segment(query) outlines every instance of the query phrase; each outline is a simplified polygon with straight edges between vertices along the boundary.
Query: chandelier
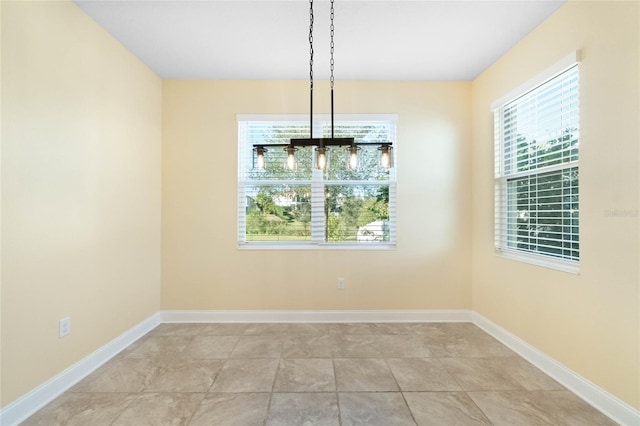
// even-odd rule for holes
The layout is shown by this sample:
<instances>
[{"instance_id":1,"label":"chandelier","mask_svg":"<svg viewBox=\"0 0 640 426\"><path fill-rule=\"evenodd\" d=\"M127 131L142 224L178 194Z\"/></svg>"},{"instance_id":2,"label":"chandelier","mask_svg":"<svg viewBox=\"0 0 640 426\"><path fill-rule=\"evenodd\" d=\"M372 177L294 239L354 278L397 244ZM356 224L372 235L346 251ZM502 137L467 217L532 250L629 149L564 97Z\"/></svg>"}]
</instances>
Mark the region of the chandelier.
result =
<instances>
[{"instance_id":1,"label":"chandelier","mask_svg":"<svg viewBox=\"0 0 640 426\"><path fill-rule=\"evenodd\" d=\"M334 137L334 0L330 0L330 66L331 138L313 138L313 65L314 61L313 38L313 27L314 23L313 0L310 0L309 14L310 18L309 33L310 57L309 63L310 67L310 97L309 138L294 138L287 144L254 144L253 149L257 157L256 165L258 169L265 169L265 163L264 153L268 152L267 148L283 147L287 154L285 165L288 169L294 169L296 165L295 154L299 147L315 147L315 168L326 171L329 161L329 147L347 147L343 154L348 155L348 167L353 170L358 168L358 152L361 146L377 146L380 153L380 165L384 168L393 167L392 142L355 142L354 137Z\"/></svg>"}]
</instances>

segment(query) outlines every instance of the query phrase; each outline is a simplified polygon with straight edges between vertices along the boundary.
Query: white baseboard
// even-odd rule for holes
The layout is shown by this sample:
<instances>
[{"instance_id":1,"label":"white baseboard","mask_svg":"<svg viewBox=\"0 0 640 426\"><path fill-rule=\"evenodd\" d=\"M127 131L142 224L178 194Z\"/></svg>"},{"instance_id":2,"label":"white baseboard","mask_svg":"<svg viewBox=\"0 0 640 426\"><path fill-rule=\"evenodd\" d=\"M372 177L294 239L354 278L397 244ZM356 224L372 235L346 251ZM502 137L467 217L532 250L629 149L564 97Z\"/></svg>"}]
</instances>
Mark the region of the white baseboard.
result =
<instances>
[{"instance_id":1,"label":"white baseboard","mask_svg":"<svg viewBox=\"0 0 640 426\"><path fill-rule=\"evenodd\" d=\"M295 310L269 310L265 311L249 310L212 310L208 311L161 311L162 322L472 322L472 313L468 310L319 310L315 311Z\"/></svg>"},{"instance_id":2,"label":"white baseboard","mask_svg":"<svg viewBox=\"0 0 640 426\"><path fill-rule=\"evenodd\" d=\"M640 426L640 412L611 394L540 351L523 340L477 313L473 312L473 323L497 339L558 382L619 424L626 426Z\"/></svg>"},{"instance_id":3,"label":"white baseboard","mask_svg":"<svg viewBox=\"0 0 640 426\"><path fill-rule=\"evenodd\" d=\"M7 406L0 411L0 425L7 426L13 426L23 421L77 383L85 377L159 324L161 320L160 314L156 313L76 363Z\"/></svg>"}]
</instances>

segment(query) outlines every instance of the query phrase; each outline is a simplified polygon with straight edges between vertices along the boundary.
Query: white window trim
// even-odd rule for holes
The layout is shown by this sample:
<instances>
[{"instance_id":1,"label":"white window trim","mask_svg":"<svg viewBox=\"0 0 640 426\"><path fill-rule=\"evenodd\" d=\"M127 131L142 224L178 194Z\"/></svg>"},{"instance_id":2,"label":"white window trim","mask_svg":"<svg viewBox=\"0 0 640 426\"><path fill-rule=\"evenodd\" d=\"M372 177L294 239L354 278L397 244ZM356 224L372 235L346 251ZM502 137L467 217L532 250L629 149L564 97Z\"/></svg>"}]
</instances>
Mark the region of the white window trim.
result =
<instances>
[{"instance_id":1,"label":"white window trim","mask_svg":"<svg viewBox=\"0 0 640 426\"><path fill-rule=\"evenodd\" d=\"M391 251L397 249L397 226L395 222L390 228L392 242L382 243L349 243L318 241L313 239L308 241L292 242L255 241L249 242L238 239L237 250L338 250L361 251ZM309 119L308 114L236 114L236 122L251 121L298 121L303 122ZM335 114L334 118L336 122L345 121L393 121L397 132L399 118L398 114L370 114ZM393 179L389 181L389 189L397 194L397 176L395 166L391 171ZM314 127L317 122L327 121L331 118L330 114L314 114ZM355 181L331 181L323 184L338 185L342 182L350 184L358 183ZM395 204L389 214L397 221ZM393 142L393 156L397 154L397 138ZM376 184L376 182L366 181L365 184ZM238 187L238 196L243 195Z\"/></svg>"},{"instance_id":2,"label":"white window trim","mask_svg":"<svg viewBox=\"0 0 640 426\"><path fill-rule=\"evenodd\" d=\"M491 104L490 109L492 112L498 109L525 94L577 64L581 61L581 52L576 50L563 58L551 66L522 84L511 90L506 94L495 100Z\"/></svg>"},{"instance_id":3,"label":"white window trim","mask_svg":"<svg viewBox=\"0 0 640 426\"><path fill-rule=\"evenodd\" d=\"M581 56L580 51L576 50L539 74L525 82L493 102L490 107L494 115L496 122L494 128L495 155L494 160L495 171L494 186L494 205L497 197L504 194L498 194L499 190L506 191L505 183L507 179L502 173L503 139L498 132L502 132L502 118L499 112L504 106L557 76L579 63ZM497 256L508 259L569 273L580 274L580 261L557 258L551 256L502 247L495 245L494 249ZM567 169L573 167L579 167L579 160L571 163L565 163L556 167L549 167L536 173L541 173L557 169ZM501 222L502 216L494 209L494 227L504 226ZM500 180L503 185L497 185Z\"/></svg>"},{"instance_id":4,"label":"white window trim","mask_svg":"<svg viewBox=\"0 0 640 426\"><path fill-rule=\"evenodd\" d=\"M496 255L503 258L543 267L573 274L580 274L580 267L579 262L573 261L532 253L515 250L495 247L495 251Z\"/></svg>"}]
</instances>

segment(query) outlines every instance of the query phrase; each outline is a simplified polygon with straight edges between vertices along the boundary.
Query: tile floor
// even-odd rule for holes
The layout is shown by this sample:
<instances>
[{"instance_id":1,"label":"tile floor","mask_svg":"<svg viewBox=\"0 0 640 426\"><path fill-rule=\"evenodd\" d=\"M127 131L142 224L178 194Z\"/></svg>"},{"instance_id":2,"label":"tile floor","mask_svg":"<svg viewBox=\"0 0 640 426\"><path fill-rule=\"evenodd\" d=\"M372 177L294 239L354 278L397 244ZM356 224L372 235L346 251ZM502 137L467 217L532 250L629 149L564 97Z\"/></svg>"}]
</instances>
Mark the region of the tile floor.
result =
<instances>
[{"instance_id":1,"label":"tile floor","mask_svg":"<svg viewBox=\"0 0 640 426\"><path fill-rule=\"evenodd\" d=\"M64 394L28 419L23 425L141 426L180 425L382 425L609 425L613 422L474 325L465 323L359 323L355 324L162 324L126 349Z\"/></svg>"}]
</instances>

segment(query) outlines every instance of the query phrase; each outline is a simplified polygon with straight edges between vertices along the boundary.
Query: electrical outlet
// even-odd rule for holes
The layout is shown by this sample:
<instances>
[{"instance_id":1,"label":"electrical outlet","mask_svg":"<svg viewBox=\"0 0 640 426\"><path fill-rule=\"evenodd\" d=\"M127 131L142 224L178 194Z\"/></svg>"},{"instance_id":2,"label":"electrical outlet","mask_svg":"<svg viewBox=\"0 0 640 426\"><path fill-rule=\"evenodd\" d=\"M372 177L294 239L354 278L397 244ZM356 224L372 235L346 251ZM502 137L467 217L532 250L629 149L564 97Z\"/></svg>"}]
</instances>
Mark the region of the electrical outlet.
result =
<instances>
[{"instance_id":1,"label":"electrical outlet","mask_svg":"<svg viewBox=\"0 0 640 426\"><path fill-rule=\"evenodd\" d=\"M59 337L63 337L69 334L71 330L70 317L67 317L60 320L59 321Z\"/></svg>"},{"instance_id":2,"label":"electrical outlet","mask_svg":"<svg viewBox=\"0 0 640 426\"><path fill-rule=\"evenodd\" d=\"M339 279L338 277L337 288L340 289L340 290L345 289L345 278L340 277Z\"/></svg>"}]
</instances>

